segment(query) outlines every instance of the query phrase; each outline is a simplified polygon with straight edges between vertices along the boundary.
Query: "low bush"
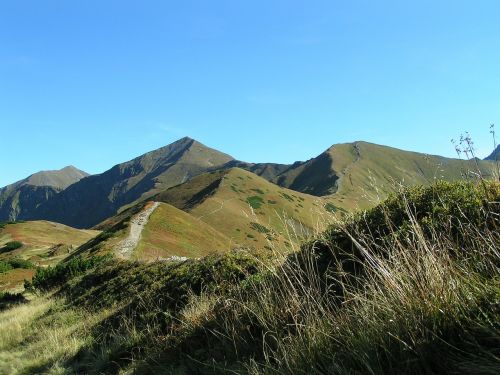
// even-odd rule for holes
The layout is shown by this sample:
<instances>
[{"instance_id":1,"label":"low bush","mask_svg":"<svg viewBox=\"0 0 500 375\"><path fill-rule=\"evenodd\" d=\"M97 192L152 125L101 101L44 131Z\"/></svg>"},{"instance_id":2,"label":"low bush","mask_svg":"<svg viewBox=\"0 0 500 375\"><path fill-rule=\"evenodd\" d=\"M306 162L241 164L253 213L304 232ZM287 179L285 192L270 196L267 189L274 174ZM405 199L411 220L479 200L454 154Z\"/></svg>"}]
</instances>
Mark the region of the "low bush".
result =
<instances>
[{"instance_id":1,"label":"low bush","mask_svg":"<svg viewBox=\"0 0 500 375\"><path fill-rule=\"evenodd\" d=\"M30 261L19 258L15 258L10 260L4 261L0 261L0 273L3 273L11 270L20 268L25 269L31 269L35 268L35 265L31 262Z\"/></svg>"},{"instance_id":2,"label":"low bush","mask_svg":"<svg viewBox=\"0 0 500 375\"><path fill-rule=\"evenodd\" d=\"M106 256L93 256L89 258L84 258L80 256L75 257L51 267L43 268L38 268L31 282L25 282L25 289L30 290L47 291L61 286L66 282L76 276L80 275L112 258L111 254Z\"/></svg>"},{"instance_id":3,"label":"low bush","mask_svg":"<svg viewBox=\"0 0 500 375\"><path fill-rule=\"evenodd\" d=\"M7 272L13 269L13 268L10 264L10 263L4 261L0 261L0 274L3 273Z\"/></svg>"},{"instance_id":4,"label":"low bush","mask_svg":"<svg viewBox=\"0 0 500 375\"><path fill-rule=\"evenodd\" d=\"M7 252L15 250L21 248L23 245L23 243L19 241L13 241L6 243L0 250L0 252Z\"/></svg>"}]
</instances>

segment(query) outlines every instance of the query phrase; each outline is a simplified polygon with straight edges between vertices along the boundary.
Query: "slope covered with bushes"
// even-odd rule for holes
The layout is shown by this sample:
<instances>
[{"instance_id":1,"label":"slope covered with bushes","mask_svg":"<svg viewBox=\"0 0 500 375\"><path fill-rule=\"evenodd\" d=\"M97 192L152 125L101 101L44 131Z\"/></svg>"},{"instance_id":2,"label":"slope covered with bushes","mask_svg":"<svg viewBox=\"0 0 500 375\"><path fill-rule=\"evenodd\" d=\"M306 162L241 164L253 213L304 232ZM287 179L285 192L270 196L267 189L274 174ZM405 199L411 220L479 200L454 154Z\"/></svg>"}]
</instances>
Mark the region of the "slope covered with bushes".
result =
<instances>
[{"instance_id":1,"label":"slope covered with bushes","mask_svg":"<svg viewBox=\"0 0 500 375\"><path fill-rule=\"evenodd\" d=\"M372 210L356 214L332 226L316 240L303 245L298 253L271 257L240 251L183 262L140 263L108 261L93 265L87 272L63 283L52 297L39 297L28 304L22 304L0 313L0 328L6 332L0 346L0 372L15 369L23 373L117 373L124 371L139 373L212 374L226 373L265 374L497 374L500 343L498 312L500 299L498 237L500 190L499 184L439 183L430 187L406 189ZM38 332L51 332L50 341L28 327L36 327Z\"/></svg>"}]
</instances>

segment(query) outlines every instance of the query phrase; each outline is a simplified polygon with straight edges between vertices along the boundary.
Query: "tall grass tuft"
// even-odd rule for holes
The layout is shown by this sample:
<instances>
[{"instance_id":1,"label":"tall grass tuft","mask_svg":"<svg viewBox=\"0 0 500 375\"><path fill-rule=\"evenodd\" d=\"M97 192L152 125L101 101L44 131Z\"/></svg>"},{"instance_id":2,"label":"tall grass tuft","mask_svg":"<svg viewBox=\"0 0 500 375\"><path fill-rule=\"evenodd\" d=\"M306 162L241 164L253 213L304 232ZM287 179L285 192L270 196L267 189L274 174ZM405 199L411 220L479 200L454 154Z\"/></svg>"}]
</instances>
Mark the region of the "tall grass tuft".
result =
<instances>
[{"instance_id":1,"label":"tall grass tuft","mask_svg":"<svg viewBox=\"0 0 500 375\"><path fill-rule=\"evenodd\" d=\"M355 217L329 231L321 241L308 243L301 252L263 278L247 283L230 302L220 307L218 314L222 329L221 337L230 336L234 341L246 365L245 373L266 374L497 374L500 367L499 302L498 203L498 185L490 185L487 192L471 183L449 185L405 192L372 211ZM434 203L427 206L419 205L418 197L426 197L433 189L435 196ZM468 206L460 206L460 195L479 198ZM494 195L494 200L485 199Z\"/></svg>"}]
</instances>

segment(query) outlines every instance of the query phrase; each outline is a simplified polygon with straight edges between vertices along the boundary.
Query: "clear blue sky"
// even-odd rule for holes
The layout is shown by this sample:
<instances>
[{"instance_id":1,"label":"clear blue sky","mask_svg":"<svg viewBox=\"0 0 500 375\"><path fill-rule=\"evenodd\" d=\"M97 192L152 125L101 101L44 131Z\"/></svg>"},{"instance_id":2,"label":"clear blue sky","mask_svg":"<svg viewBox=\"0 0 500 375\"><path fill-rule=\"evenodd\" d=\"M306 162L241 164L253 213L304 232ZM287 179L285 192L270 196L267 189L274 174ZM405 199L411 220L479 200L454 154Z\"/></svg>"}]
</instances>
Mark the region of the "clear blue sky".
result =
<instances>
[{"instance_id":1,"label":"clear blue sky","mask_svg":"<svg viewBox=\"0 0 500 375\"><path fill-rule=\"evenodd\" d=\"M245 161L285 163L312 158L334 143L363 140L421 152L454 156L450 139L468 130L475 139L479 156L484 157L493 148L488 131L490 122L500 123L500 1L496 0L341 0L290 0L162 1L92 0L78 1L0 0L0 187L41 169L56 169L72 164L91 173L99 173L114 165L187 135Z\"/></svg>"}]
</instances>

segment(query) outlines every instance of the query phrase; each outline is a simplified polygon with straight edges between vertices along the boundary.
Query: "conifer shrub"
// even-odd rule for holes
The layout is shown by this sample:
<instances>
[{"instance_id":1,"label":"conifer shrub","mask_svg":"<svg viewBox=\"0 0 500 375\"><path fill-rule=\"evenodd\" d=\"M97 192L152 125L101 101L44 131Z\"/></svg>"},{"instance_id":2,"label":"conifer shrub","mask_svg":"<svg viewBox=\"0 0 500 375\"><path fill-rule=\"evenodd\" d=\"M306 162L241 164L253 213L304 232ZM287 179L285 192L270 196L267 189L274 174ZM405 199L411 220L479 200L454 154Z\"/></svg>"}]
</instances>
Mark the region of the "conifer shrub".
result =
<instances>
[{"instance_id":1,"label":"conifer shrub","mask_svg":"<svg viewBox=\"0 0 500 375\"><path fill-rule=\"evenodd\" d=\"M19 241L9 241L11 242L7 242L0 250L0 252L7 252L15 250L21 248L23 245L23 243Z\"/></svg>"},{"instance_id":2,"label":"conifer shrub","mask_svg":"<svg viewBox=\"0 0 500 375\"><path fill-rule=\"evenodd\" d=\"M0 273L4 273L13 269L31 269L35 268L35 265L31 262L30 261L19 258L16 258L4 261L0 261Z\"/></svg>"},{"instance_id":3,"label":"conifer shrub","mask_svg":"<svg viewBox=\"0 0 500 375\"><path fill-rule=\"evenodd\" d=\"M48 291L57 287L59 287L69 280L84 273L89 270L111 259L112 255L108 255L104 256L94 256L87 258L77 256L54 266L50 266L46 268L38 268L31 282L25 282L25 288L29 290Z\"/></svg>"}]
</instances>

